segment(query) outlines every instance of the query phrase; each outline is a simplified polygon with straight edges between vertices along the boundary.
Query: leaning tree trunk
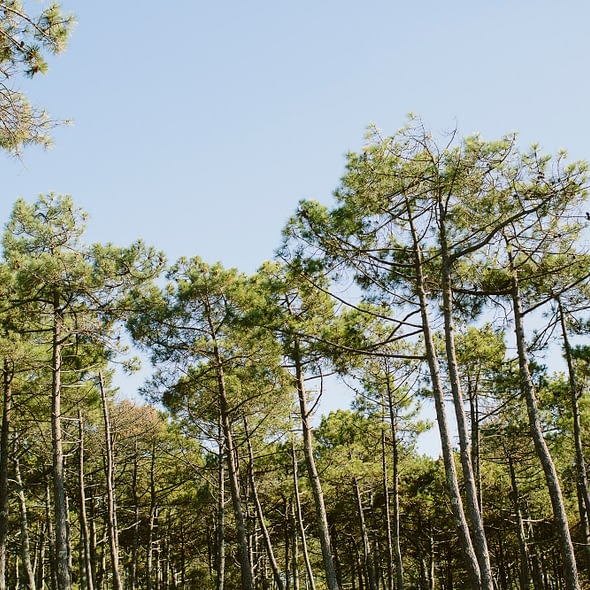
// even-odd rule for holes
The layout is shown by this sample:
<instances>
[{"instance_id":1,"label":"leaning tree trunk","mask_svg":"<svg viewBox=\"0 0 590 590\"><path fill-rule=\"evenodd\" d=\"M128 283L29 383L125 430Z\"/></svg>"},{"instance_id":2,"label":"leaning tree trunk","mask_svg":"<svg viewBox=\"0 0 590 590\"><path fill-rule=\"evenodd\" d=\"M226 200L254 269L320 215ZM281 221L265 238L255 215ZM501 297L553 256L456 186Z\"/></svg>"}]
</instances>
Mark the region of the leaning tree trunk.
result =
<instances>
[{"instance_id":1,"label":"leaning tree trunk","mask_svg":"<svg viewBox=\"0 0 590 590\"><path fill-rule=\"evenodd\" d=\"M410 227L414 249L414 259L415 287L418 295L427 363L429 369L437 419L441 442L441 447L446 477L447 490L451 504L451 509L457 529L471 588L475 590L482 588L479 562L473 546L468 524L463 506L453 454L453 449L447 416L444 395L444 390L441 379L439 362L436 350L430 321L423 266L423 257L418 235L410 211L409 203L407 203Z\"/></svg>"},{"instance_id":2,"label":"leaning tree trunk","mask_svg":"<svg viewBox=\"0 0 590 590\"><path fill-rule=\"evenodd\" d=\"M581 415L578 400L579 395L578 386L566 324L564 310L559 296L556 298L562 333L563 346L568 370L570 401L572 414L575 451L575 461L577 480L577 490L580 500L580 520L584 536L584 551L587 571L590 575L590 498L582 438Z\"/></svg>"},{"instance_id":3,"label":"leaning tree trunk","mask_svg":"<svg viewBox=\"0 0 590 590\"><path fill-rule=\"evenodd\" d=\"M299 345L299 341L295 338L293 355L296 375L296 383L302 428L305 460L315 505L319 538L321 547L328 590L338 590L338 584L331 546L329 528L322 489L314 458L312 432L310 421L310 412L307 405L305 382Z\"/></svg>"},{"instance_id":4,"label":"leaning tree trunk","mask_svg":"<svg viewBox=\"0 0 590 590\"><path fill-rule=\"evenodd\" d=\"M473 545L480 569L482 590L494 590L494 585L489 553L478 497L478 492L473 469L471 442L467 421L455 345L452 291L451 264L447 243L444 206L441 200L439 208L439 222L442 265L442 290L445 346L450 385L457 424L462 469L467 507L473 532L472 537Z\"/></svg>"},{"instance_id":5,"label":"leaning tree trunk","mask_svg":"<svg viewBox=\"0 0 590 590\"><path fill-rule=\"evenodd\" d=\"M514 321L514 330L518 353L520 375L522 392L526 402L530 430L536 452L544 472L546 483L550 497L555 521L556 531L559 541L563 563L563 568L566 590L580 590L576 561L563 497L556 469L544 437L536 396L535 389L529 367L529 360L524 331L523 306L518 276L511 254L509 254L510 268L512 275L512 286L511 293Z\"/></svg>"}]
</instances>

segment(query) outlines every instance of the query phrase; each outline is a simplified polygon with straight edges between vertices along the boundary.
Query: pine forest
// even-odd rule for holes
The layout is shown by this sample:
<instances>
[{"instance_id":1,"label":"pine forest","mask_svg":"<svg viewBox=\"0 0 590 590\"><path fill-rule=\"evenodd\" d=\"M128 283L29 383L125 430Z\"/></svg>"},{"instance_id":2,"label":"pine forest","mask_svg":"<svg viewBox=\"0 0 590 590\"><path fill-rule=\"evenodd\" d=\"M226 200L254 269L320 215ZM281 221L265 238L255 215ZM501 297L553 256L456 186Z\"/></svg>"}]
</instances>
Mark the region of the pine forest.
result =
<instances>
[{"instance_id":1,"label":"pine forest","mask_svg":"<svg viewBox=\"0 0 590 590\"><path fill-rule=\"evenodd\" d=\"M390 136L371 126L360 149L349 152L331 204L303 199L284 226L276 251L251 274L188 254L174 262L139 238L125 247L85 240L86 214L69 195L46 193L31 201L17 199L3 229L0 269L0 356L2 400L0 435L0 589L59 590L576 590L590 587L590 344L590 252L588 248L587 164L520 144L514 134L495 140L431 132L419 118L410 117L404 127ZM0 67L7 78L45 70L44 56L61 50L72 24L55 5L34 20L15 1L0 2ZM7 83L0 86L0 148L17 157L27 144L44 143L54 123ZM139 392L120 391L117 374L138 369L137 355L143 356L146 381ZM419 451L418 439L427 436L441 441L436 457ZM324 399L340 409L320 412Z\"/></svg>"}]
</instances>

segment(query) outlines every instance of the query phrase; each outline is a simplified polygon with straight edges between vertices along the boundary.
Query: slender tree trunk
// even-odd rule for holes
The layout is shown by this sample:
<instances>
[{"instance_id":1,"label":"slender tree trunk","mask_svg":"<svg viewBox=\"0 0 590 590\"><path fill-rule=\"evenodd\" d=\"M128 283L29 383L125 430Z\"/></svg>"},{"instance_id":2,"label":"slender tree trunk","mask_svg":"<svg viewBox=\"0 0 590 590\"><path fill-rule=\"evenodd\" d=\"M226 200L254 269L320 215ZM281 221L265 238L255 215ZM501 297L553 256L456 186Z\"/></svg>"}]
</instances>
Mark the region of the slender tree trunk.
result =
<instances>
[{"instance_id":1,"label":"slender tree trunk","mask_svg":"<svg viewBox=\"0 0 590 590\"><path fill-rule=\"evenodd\" d=\"M35 564L36 586L42 590L47 590L46 581L45 557L47 545L47 528L46 523L43 523L39 528L39 538L37 554L35 559L36 563Z\"/></svg>"},{"instance_id":2,"label":"slender tree trunk","mask_svg":"<svg viewBox=\"0 0 590 590\"><path fill-rule=\"evenodd\" d=\"M80 509L79 516L83 550L83 554L82 558L84 570L84 579L87 590L94 590L94 583L90 552L90 539L86 507L86 501L84 463L85 459L84 454L84 430L82 413L78 409L79 437L79 491Z\"/></svg>"},{"instance_id":3,"label":"slender tree trunk","mask_svg":"<svg viewBox=\"0 0 590 590\"><path fill-rule=\"evenodd\" d=\"M240 490L240 483L237 460L237 455L235 447L229 414L229 408L222 360L218 345L214 344L214 356L216 364L222 428L223 429L231 495L236 524L238 539L238 549L242 583L242 590L254 590L252 567L249 551L247 529L242 504ZM215 333L212 328L211 334Z\"/></svg>"},{"instance_id":4,"label":"slender tree trunk","mask_svg":"<svg viewBox=\"0 0 590 590\"><path fill-rule=\"evenodd\" d=\"M153 566L154 546L155 528L157 516L157 503L155 487L155 469L156 443L154 442L152 446L151 462L150 467L150 506L148 526L147 552L146 567L146 590L151 590L153 586Z\"/></svg>"},{"instance_id":5,"label":"slender tree trunk","mask_svg":"<svg viewBox=\"0 0 590 590\"><path fill-rule=\"evenodd\" d=\"M383 421L381 432L382 471L382 481L384 496L385 522L386 528L387 556L387 590L394 590L393 553L393 539L391 519L390 506L389 481L387 463L387 449L386 442L385 421ZM400 589L403 590L403 583Z\"/></svg>"},{"instance_id":6,"label":"slender tree trunk","mask_svg":"<svg viewBox=\"0 0 590 590\"><path fill-rule=\"evenodd\" d=\"M578 385L566 323L561 299L556 297L561 328L564 352L568 369L568 375L570 390L570 401L572 414L575 451L575 459L577 479L577 492L582 501L580 503L580 520L584 537L584 550L587 574L590 574L590 498L586 468L586 463L583 448L581 418L578 400L579 396Z\"/></svg>"},{"instance_id":7,"label":"slender tree trunk","mask_svg":"<svg viewBox=\"0 0 590 590\"><path fill-rule=\"evenodd\" d=\"M218 443L218 491L216 539L217 543L216 564L216 590L224 590L225 572L225 475L224 446L222 433L221 416L219 416L218 431L219 440Z\"/></svg>"},{"instance_id":8,"label":"slender tree trunk","mask_svg":"<svg viewBox=\"0 0 590 590\"><path fill-rule=\"evenodd\" d=\"M299 480L298 469L298 465L295 446L294 434L291 435L291 449L293 480L293 487L296 513L296 517L302 544L302 549L309 587L310 590L316 590L314 577L307 543L300 496L298 478Z\"/></svg>"},{"instance_id":9,"label":"slender tree trunk","mask_svg":"<svg viewBox=\"0 0 590 590\"><path fill-rule=\"evenodd\" d=\"M481 464L479 413L480 414L477 387L472 391L470 382L468 389L468 396L470 409L471 429L471 460L476 486L479 510L483 518L482 480L481 477Z\"/></svg>"},{"instance_id":10,"label":"slender tree trunk","mask_svg":"<svg viewBox=\"0 0 590 590\"><path fill-rule=\"evenodd\" d=\"M299 590L300 586L299 577L299 548L296 524L295 505L290 501L290 516L293 523L292 530L292 552L291 550L292 558L292 586L293 590Z\"/></svg>"},{"instance_id":11,"label":"slender tree trunk","mask_svg":"<svg viewBox=\"0 0 590 590\"><path fill-rule=\"evenodd\" d=\"M280 590L284 590L284 585L278 563L275 557L269 532L265 522L263 510L259 498L254 475L254 457L246 415L243 418L244 430L246 438L249 457L250 467L248 471L253 500L258 520L260 524L263 539L272 570L276 586Z\"/></svg>"},{"instance_id":12,"label":"slender tree trunk","mask_svg":"<svg viewBox=\"0 0 590 590\"><path fill-rule=\"evenodd\" d=\"M122 590L122 583L120 574L117 514L114 469L114 464L113 441L110 418L103 376L102 372L99 372L98 378L101 398L105 433L106 469L107 499L107 525L111 562L111 569L113 590Z\"/></svg>"},{"instance_id":13,"label":"slender tree trunk","mask_svg":"<svg viewBox=\"0 0 590 590\"><path fill-rule=\"evenodd\" d=\"M509 455L508 460L514 508L517 522L517 530L519 542L520 558L519 577L521 590L529 590L530 586L529 563L530 558L529 555L523 518L522 516L520 495L515 473L513 459Z\"/></svg>"},{"instance_id":14,"label":"slender tree trunk","mask_svg":"<svg viewBox=\"0 0 590 590\"><path fill-rule=\"evenodd\" d=\"M15 474L15 478L17 486L17 495L19 503L20 519L20 528L21 556L25 577L25 588L28 590L36 590L35 578L30 555L30 543L28 529L28 522L26 500L20 470L19 460L15 457L14 462Z\"/></svg>"},{"instance_id":15,"label":"slender tree trunk","mask_svg":"<svg viewBox=\"0 0 590 590\"><path fill-rule=\"evenodd\" d=\"M366 575L367 573L368 585L368 590L377 590L377 584L374 565L374 559L371 548L367 529L364 514L361 495L357 478L353 477L352 482L358 509L360 529L363 546L363 553Z\"/></svg>"},{"instance_id":16,"label":"slender tree trunk","mask_svg":"<svg viewBox=\"0 0 590 590\"><path fill-rule=\"evenodd\" d=\"M472 537L473 546L479 565L482 590L494 590L494 586L488 547L478 499L478 492L472 464L472 453L470 435L465 412L465 407L455 346L455 333L453 313L451 267L447 243L444 206L441 200L439 208L439 224L442 262L442 288L445 346L450 384L454 405L460 449L460 457L462 468L467 507L473 532Z\"/></svg>"},{"instance_id":17,"label":"slender tree trunk","mask_svg":"<svg viewBox=\"0 0 590 590\"><path fill-rule=\"evenodd\" d=\"M6 557L9 511L8 461L9 457L9 438L11 414L12 402L12 372L9 366L8 360L4 358L3 373L3 398L2 421L0 433L0 590L6 590Z\"/></svg>"},{"instance_id":18,"label":"slender tree trunk","mask_svg":"<svg viewBox=\"0 0 590 590\"><path fill-rule=\"evenodd\" d=\"M419 301L425 349L429 369L437 419L441 442L441 447L451 508L458 534L472 590L478 590L482 589L480 567L473 545L463 506L454 459L451 437L447 417L443 386L441 380L439 363L429 318L429 308L426 294L425 281L423 271L423 258L418 236L408 204L409 221L414 247L414 265L416 276L416 287Z\"/></svg>"},{"instance_id":19,"label":"slender tree trunk","mask_svg":"<svg viewBox=\"0 0 590 590\"><path fill-rule=\"evenodd\" d=\"M98 555L96 525L95 502L93 497L91 495L90 502L89 537L89 546L90 560L91 574L95 590L101 590L98 583L97 574Z\"/></svg>"},{"instance_id":20,"label":"slender tree trunk","mask_svg":"<svg viewBox=\"0 0 590 590\"><path fill-rule=\"evenodd\" d=\"M525 339L522 300L517 272L510 254L510 263L512 275L512 301L514 320L514 328L518 354L522 393L525 397L530 428L536 452L544 472L553 510L557 535L559 540L563 563L563 567L566 590L580 590L575 556L566 512L560 485L556 469L544 438L533 381L530 373L528 352Z\"/></svg>"},{"instance_id":21,"label":"slender tree trunk","mask_svg":"<svg viewBox=\"0 0 590 590\"><path fill-rule=\"evenodd\" d=\"M135 590L137 582L138 563L139 543L139 531L140 517L139 496L137 487L138 485L138 464L139 460L138 443L137 435L134 440L134 457L131 488L133 504L134 518L132 538L131 561L129 571L129 590Z\"/></svg>"},{"instance_id":22,"label":"slender tree trunk","mask_svg":"<svg viewBox=\"0 0 590 590\"><path fill-rule=\"evenodd\" d=\"M62 386L61 382L63 313L60 307L59 295L54 293L53 308L52 370L52 413L51 418L53 449L52 457L53 463L53 480L55 523L55 553L58 590L71 590L70 549L68 542L68 532L67 513L65 493L65 481L63 443L61 423L61 400Z\"/></svg>"},{"instance_id":23,"label":"slender tree trunk","mask_svg":"<svg viewBox=\"0 0 590 590\"><path fill-rule=\"evenodd\" d=\"M401 534L400 529L400 510L399 487L399 447L398 438L397 417L393 402L393 393L390 380L388 375L387 382L387 404L389 413L392 450L392 464L393 476L392 480L393 504L393 547L395 556L396 570L396 590L404 590L405 585L403 564L400 541Z\"/></svg>"},{"instance_id":24,"label":"slender tree trunk","mask_svg":"<svg viewBox=\"0 0 590 590\"><path fill-rule=\"evenodd\" d=\"M338 590L338 585L330 539L329 529L323 494L313 452L313 441L309 410L307 404L307 395L300 351L299 342L295 337L293 354L296 374L296 384L301 418L305 460L315 505L319 537L322 553L327 584L329 590Z\"/></svg>"},{"instance_id":25,"label":"slender tree trunk","mask_svg":"<svg viewBox=\"0 0 590 590\"><path fill-rule=\"evenodd\" d=\"M50 580L51 590L57 590L58 588L57 570L55 544L55 538L51 515L51 501L50 482L48 477L46 481L45 498L45 514L47 526L47 538L49 551L50 573Z\"/></svg>"}]
</instances>

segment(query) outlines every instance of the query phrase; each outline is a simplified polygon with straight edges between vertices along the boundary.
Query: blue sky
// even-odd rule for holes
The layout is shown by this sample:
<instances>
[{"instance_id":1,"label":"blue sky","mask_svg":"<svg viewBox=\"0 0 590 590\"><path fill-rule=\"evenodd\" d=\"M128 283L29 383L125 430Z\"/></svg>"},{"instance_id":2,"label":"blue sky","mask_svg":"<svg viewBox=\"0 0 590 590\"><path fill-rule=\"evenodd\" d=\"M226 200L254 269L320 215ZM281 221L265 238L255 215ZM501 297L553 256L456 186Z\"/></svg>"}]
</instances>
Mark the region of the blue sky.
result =
<instances>
[{"instance_id":1,"label":"blue sky","mask_svg":"<svg viewBox=\"0 0 590 590\"><path fill-rule=\"evenodd\" d=\"M70 194L90 215L87 239L126 244L139 237L165 251L170 260L195 255L252 273L278 247L281 229L301 197L329 202L343 170L345 152L361 147L365 128L372 121L389 134L404 124L406 113L416 112L435 133L458 126L462 135L477 131L490 140L510 131L519 131L522 145L537 142L550 152L565 146L573 159L590 159L589 84L588 80L590 4L585 1L417 0L413 2L328 0L213 2L183 0L130 2L64 2L63 7L77 16L78 23L67 52L51 61L47 76L22 83L33 100L56 117L73 119L74 125L56 130L54 149L27 149L21 161L0 156L2 183L0 218L6 220L15 199L52 191ZM30 11L40 6L29 1Z\"/></svg>"}]
</instances>

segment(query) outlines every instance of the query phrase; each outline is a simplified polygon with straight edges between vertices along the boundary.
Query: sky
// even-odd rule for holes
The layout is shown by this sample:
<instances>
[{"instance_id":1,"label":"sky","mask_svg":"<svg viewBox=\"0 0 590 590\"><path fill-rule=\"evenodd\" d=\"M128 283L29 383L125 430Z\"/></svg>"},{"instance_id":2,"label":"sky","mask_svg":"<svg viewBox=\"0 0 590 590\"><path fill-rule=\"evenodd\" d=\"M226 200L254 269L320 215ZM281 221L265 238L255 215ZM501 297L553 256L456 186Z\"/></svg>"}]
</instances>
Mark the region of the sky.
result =
<instances>
[{"instance_id":1,"label":"sky","mask_svg":"<svg viewBox=\"0 0 590 590\"><path fill-rule=\"evenodd\" d=\"M589 75L590 39L590 3L584 0L494 0L415 0L411 2L377 0L219 1L182 0L130 2L62 0L64 10L74 13L78 22L66 52L51 60L47 75L20 83L34 103L47 109L54 118L71 119L72 125L55 129L53 149L28 148L20 160L0 155L0 218L5 222L17 197L33 200L43 192L67 193L90 214L86 240L127 244L138 238L164 251L171 262L181 256L198 256L252 273L280 244L280 231L301 198L313 198L329 204L344 170L344 153L361 148L367 124L374 123L389 135L403 125L409 112L416 113L435 134L457 127L461 136L479 132L487 140L518 130L522 147L538 142L548 153L566 147L572 159L590 159ZM40 2L24 2L32 13L39 9Z\"/></svg>"}]
</instances>

